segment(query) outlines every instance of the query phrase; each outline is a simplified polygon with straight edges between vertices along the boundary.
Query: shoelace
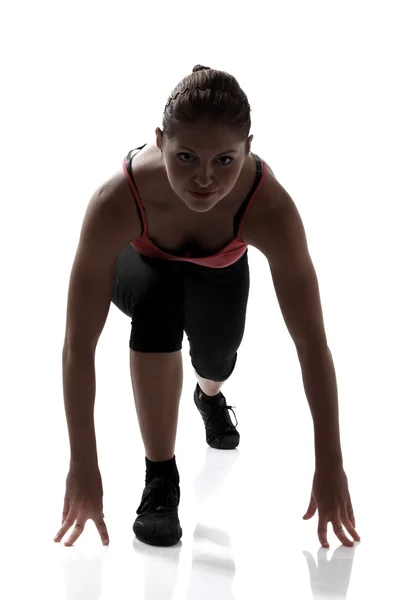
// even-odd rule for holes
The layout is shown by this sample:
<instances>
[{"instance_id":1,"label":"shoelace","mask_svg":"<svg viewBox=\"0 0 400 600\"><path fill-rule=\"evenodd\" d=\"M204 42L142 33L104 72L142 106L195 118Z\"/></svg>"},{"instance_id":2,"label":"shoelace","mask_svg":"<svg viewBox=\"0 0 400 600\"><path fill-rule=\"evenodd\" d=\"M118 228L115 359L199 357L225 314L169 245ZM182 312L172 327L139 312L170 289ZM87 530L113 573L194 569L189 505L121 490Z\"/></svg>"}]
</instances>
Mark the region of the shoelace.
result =
<instances>
[{"instance_id":1,"label":"shoelace","mask_svg":"<svg viewBox=\"0 0 400 600\"><path fill-rule=\"evenodd\" d=\"M233 408L237 408L234 406L228 406L224 404L215 406L207 421L206 428L207 428L212 419L214 426L214 423L223 427L223 429L220 433L222 434L227 433L234 431L238 424L237 418ZM235 426L225 424L226 415L225 410L231 410L235 417L236 422Z\"/></svg>"},{"instance_id":2,"label":"shoelace","mask_svg":"<svg viewBox=\"0 0 400 600\"><path fill-rule=\"evenodd\" d=\"M179 501L179 493L178 489L170 479L167 480L163 477L155 477L150 483L137 510L138 514L143 512L154 511L172 511L176 509L176 506Z\"/></svg>"}]
</instances>

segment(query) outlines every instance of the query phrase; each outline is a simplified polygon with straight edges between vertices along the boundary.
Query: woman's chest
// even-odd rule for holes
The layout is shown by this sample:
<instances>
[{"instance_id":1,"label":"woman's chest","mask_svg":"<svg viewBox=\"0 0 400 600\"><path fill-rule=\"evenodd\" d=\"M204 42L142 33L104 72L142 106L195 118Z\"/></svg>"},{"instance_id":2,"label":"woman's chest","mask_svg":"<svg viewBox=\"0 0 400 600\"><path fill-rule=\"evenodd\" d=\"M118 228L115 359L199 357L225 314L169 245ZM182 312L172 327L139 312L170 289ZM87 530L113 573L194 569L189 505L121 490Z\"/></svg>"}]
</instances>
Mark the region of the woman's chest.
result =
<instances>
[{"instance_id":1,"label":"woman's chest","mask_svg":"<svg viewBox=\"0 0 400 600\"><path fill-rule=\"evenodd\" d=\"M160 248L175 255L184 256L188 253L192 256L201 257L215 254L227 246L234 238L234 216L227 211L213 209L206 214L196 213L189 215L179 210L158 205L151 201L142 200L147 223L147 236Z\"/></svg>"}]
</instances>

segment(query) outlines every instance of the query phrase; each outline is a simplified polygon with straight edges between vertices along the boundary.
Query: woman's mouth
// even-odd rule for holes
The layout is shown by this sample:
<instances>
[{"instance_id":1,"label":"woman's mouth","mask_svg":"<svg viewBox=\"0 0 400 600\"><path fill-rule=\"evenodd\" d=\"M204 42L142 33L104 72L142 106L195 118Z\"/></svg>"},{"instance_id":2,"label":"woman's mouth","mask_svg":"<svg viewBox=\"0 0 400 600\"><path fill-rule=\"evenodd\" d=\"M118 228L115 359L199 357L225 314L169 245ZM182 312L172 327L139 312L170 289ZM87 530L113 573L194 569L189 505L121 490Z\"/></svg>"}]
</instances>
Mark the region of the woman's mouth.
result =
<instances>
[{"instance_id":1,"label":"woman's mouth","mask_svg":"<svg viewBox=\"0 0 400 600\"><path fill-rule=\"evenodd\" d=\"M211 192L207 193L199 193L188 190L189 192L194 198L199 199L207 199L213 196L216 192L216 191Z\"/></svg>"}]
</instances>

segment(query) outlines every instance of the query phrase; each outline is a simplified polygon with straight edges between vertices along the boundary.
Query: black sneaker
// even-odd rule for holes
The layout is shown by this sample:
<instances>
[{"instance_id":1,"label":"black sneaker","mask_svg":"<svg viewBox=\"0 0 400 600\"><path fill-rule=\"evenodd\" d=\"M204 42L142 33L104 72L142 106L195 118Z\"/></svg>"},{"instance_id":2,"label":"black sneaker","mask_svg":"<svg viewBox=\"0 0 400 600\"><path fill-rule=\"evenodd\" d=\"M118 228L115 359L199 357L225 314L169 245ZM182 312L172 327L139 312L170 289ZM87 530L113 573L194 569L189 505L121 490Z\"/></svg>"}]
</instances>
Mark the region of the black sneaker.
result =
<instances>
[{"instance_id":1,"label":"black sneaker","mask_svg":"<svg viewBox=\"0 0 400 600\"><path fill-rule=\"evenodd\" d=\"M211 401L200 399L198 394L202 393L198 383L194 393L194 401L203 419L206 430L206 439L207 443L211 448L220 449L234 449L239 445L240 439L240 435L236 428L238 423L232 406L227 406L225 397L220 391L218 396ZM228 410L232 410L236 420L236 426L233 425Z\"/></svg>"},{"instance_id":2,"label":"black sneaker","mask_svg":"<svg viewBox=\"0 0 400 600\"><path fill-rule=\"evenodd\" d=\"M133 525L133 530L137 538L141 541L148 544L156 546L170 546L176 544L182 536L182 531L178 516L178 507L180 499L180 487L171 477L157 476L145 487L142 497L141 503L137 510L138 516Z\"/></svg>"}]
</instances>

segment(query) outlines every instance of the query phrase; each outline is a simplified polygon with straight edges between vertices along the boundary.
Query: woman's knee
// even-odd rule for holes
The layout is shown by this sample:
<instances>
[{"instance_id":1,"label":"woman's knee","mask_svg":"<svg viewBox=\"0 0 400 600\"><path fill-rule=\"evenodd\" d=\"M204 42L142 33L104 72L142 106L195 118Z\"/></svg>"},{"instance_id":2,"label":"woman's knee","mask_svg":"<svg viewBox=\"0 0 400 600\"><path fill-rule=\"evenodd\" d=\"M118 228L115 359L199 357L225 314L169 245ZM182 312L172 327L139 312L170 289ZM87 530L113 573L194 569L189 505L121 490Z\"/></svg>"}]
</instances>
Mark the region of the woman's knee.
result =
<instances>
[{"instance_id":1,"label":"woman's knee","mask_svg":"<svg viewBox=\"0 0 400 600\"><path fill-rule=\"evenodd\" d=\"M192 365L198 375L205 379L218 382L226 381L232 374L235 368L237 360L237 352L233 355L218 358L211 352L209 356L201 357L203 358L191 356Z\"/></svg>"}]
</instances>

